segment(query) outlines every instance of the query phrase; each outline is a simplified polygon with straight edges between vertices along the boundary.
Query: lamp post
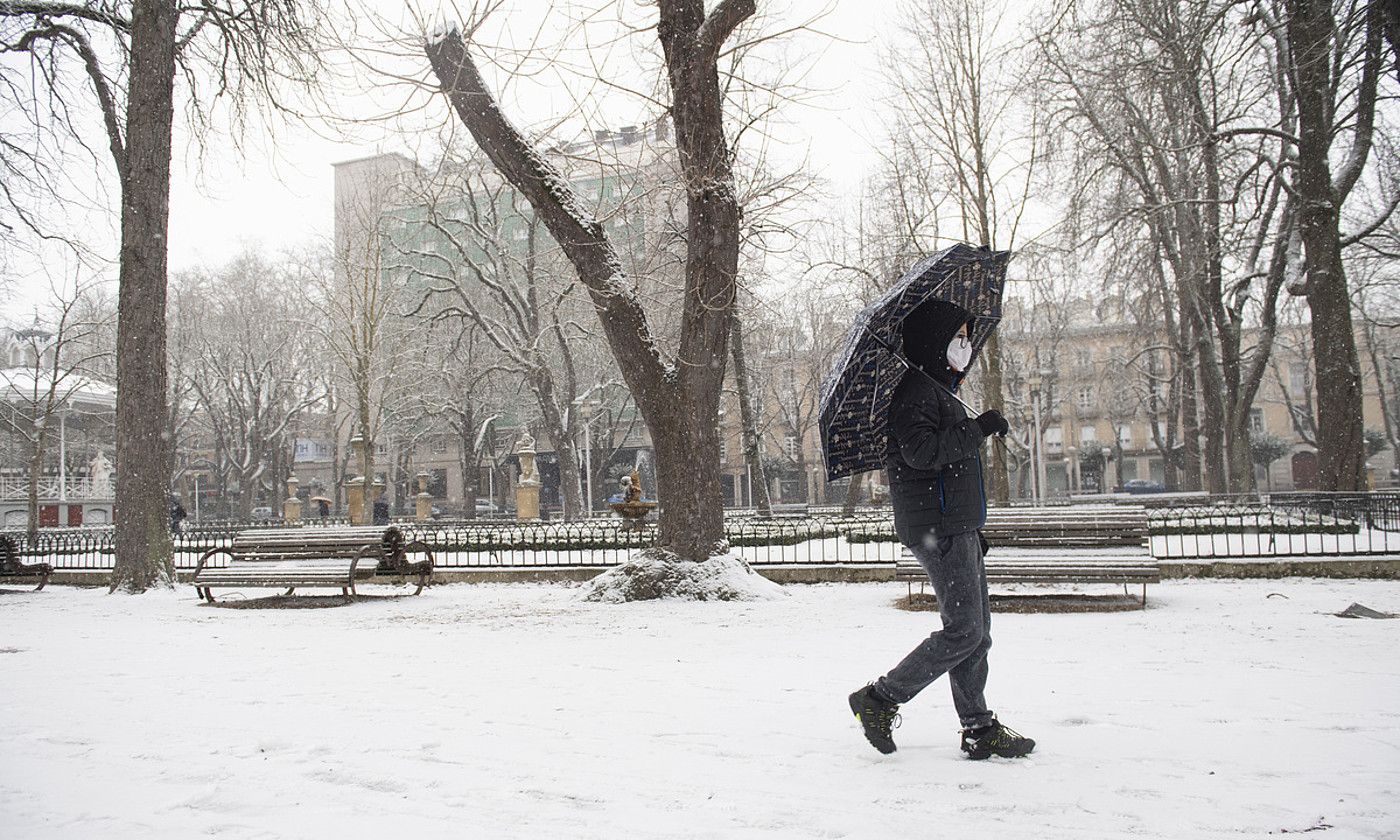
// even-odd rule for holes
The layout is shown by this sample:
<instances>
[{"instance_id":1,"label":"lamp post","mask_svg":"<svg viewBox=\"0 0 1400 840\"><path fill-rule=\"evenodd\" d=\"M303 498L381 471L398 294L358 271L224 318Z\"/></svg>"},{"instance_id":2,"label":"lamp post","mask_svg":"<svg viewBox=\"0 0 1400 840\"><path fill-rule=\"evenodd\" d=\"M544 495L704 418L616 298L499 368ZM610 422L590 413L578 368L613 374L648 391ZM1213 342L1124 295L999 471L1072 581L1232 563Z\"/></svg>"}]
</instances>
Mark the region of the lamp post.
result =
<instances>
[{"instance_id":1,"label":"lamp post","mask_svg":"<svg viewBox=\"0 0 1400 840\"><path fill-rule=\"evenodd\" d=\"M1105 445L1101 450L1102 461L1101 492L1105 493L1109 492L1108 471L1112 450Z\"/></svg>"},{"instance_id":2,"label":"lamp post","mask_svg":"<svg viewBox=\"0 0 1400 840\"><path fill-rule=\"evenodd\" d=\"M1066 447L1067 463L1067 482L1070 492L1079 492L1078 481L1079 474L1078 449L1073 444Z\"/></svg>"},{"instance_id":3,"label":"lamp post","mask_svg":"<svg viewBox=\"0 0 1400 840\"><path fill-rule=\"evenodd\" d=\"M1033 371L1028 378L1028 383L1033 411L1033 428L1031 433L1032 477L1032 496L1037 506L1043 504L1043 443L1041 439L1041 416L1040 405L1042 380L1039 371Z\"/></svg>"}]
</instances>

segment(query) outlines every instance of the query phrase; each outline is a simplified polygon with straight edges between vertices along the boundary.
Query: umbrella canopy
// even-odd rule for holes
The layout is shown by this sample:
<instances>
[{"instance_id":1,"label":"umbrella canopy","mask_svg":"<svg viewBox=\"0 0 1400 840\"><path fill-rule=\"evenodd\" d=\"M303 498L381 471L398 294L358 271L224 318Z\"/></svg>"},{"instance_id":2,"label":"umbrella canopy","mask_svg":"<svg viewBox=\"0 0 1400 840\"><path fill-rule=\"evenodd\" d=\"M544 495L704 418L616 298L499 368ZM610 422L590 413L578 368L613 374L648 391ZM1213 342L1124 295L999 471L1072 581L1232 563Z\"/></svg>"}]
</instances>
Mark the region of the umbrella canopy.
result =
<instances>
[{"instance_id":1,"label":"umbrella canopy","mask_svg":"<svg viewBox=\"0 0 1400 840\"><path fill-rule=\"evenodd\" d=\"M334 502L332 499L323 495L309 497L309 501L314 502L324 502L329 504Z\"/></svg>"},{"instance_id":2,"label":"umbrella canopy","mask_svg":"<svg viewBox=\"0 0 1400 840\"><path fill-rule=\"evenodd\" d=\"M905 317L928 299L951 301L974 315L970 336L973 352L971 365L999 322L1005 273L1010 251L993 251L960 243L920 260L886 292L857 315L843 350L823 384L819 423L828 480L880 468L885 463L886 417L891 397L909 365L900 354L901 327Z\"/></svg>"}]
</instances>

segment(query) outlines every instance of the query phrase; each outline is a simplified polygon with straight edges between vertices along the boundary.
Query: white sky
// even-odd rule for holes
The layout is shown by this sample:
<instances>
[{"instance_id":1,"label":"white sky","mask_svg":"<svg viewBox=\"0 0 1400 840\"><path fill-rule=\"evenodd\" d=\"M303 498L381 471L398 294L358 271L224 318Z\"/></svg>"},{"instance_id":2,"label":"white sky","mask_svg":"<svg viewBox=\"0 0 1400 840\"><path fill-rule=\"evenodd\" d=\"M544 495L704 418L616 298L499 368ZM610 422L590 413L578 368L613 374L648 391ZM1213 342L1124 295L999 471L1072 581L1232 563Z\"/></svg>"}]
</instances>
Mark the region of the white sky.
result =
<instances>
[{"instance_id":1,"label":"white sky","mask_svg":"<svg viewBox=\"0 0 1400 840\"><path fill-rule=\"evenodd\" d=\"M250 132L237 149L227 137L209 137L203 156L177 134L172 180L170 251L171 272L201 265L217 265L250 246L273 252L330 236L332 221L332 163L385 151L401 151L414 156L416 147L430 144L432 127L427 114L400 120L406 132L398 136L362 129L360 139L343 138L327 126L281 125L271 135ZM831 13L817 25L824 32L841 33L841 40L803 34L795 45L798 56L826 51L809 76L809 87L820 92L809 105L791 105L784 112L783 140L790 145L779 154L808 155L813 169L831 183L833 194L842 195L856 190L874 158L869 141L879 132L869 101L877 80L877 46L885 34L869 0L829 0ZM32 306L48 297L52 281L70 281L75 272L60 253L32 263L21 255L9 267L19 275L15 297L0 308L0 321L25 317ZM548 91L549 79L541 77L539 86L514 91L515 105L505 110L526 125L549 118L551 109L570 101ZM116 213L95 212L74 222L97 248L116 256ZM532 32L538 17L529 13L546 0L516 0L505 23L517 38ZM776 26L786 25L821 7L809 0L788 0L788 10L781 1L767 4L777 15ZM375 107L368 96L347 95L337 101L336 110ZM635 121L637 110L633 106L607 120L613 128ZM620 0L621 9L635 13L638 0ZM359 78L367 91L376 84L367 72Z\"/></svg>"}]
</instances>

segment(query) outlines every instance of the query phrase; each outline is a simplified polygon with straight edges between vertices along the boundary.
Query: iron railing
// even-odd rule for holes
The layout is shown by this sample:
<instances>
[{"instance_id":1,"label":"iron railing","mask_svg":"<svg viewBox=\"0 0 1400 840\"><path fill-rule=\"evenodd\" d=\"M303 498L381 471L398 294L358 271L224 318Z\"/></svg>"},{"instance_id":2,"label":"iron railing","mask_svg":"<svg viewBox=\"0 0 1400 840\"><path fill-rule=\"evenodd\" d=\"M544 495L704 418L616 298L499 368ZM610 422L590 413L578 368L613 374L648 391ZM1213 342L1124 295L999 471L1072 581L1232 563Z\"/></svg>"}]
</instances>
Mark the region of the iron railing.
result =
<instances>
[{"instance_id":1,"label":"iron railing","mask_svg":"<svg viewBox=\"0 0 1400 840\"><path fill-rule=\"evenodd\" d=\"M1218 496L1148 509L1150 552L1159 559L1249 559L1273 557L1331 557L1400 554L1400 494L1392 490L1363 493L1296 492L1250 495Z\"/></svg>"},{"instance_id":2,"label":"iron railing","mask_svg":"<svg viewBox=\"0 0 1400 840\"><path fill-rule=\"evenodd\" d=\"M1191 498L1145 509L1148 551L1158 559L1240 559L1293 556L1333 557L1400 554L1400 491L1349 494L1299 493ZM520 523L508 520L395 521L410 540L421 540L433 551L438 569L609 566L623 562L632 551L656 544L655 524L635 528L618 519L595 518L573 522ZM748 514L726 516L726 534L734 551L753 564L892 565L900 552L889 509L865 508L847 517L834 508L804 515L763 518ZM60 569L111 570L114 556L112 526L42 528L32 543L22 529L5 529L27 561L42 560ZM237 533L252 528L281 526L277 521L249 523L225 522L187 525L174 538L176 568L191 570L205 551L229 544ZM1076 505L1044 510L1045 517L1092 517L1092 511ZM998 546L1015 547L1014 534L998 538ZM322 527L319 519L309 519L303 527ZM343 519L330 519L328 526L344 525Z\"/></svg>"}]
</instances>

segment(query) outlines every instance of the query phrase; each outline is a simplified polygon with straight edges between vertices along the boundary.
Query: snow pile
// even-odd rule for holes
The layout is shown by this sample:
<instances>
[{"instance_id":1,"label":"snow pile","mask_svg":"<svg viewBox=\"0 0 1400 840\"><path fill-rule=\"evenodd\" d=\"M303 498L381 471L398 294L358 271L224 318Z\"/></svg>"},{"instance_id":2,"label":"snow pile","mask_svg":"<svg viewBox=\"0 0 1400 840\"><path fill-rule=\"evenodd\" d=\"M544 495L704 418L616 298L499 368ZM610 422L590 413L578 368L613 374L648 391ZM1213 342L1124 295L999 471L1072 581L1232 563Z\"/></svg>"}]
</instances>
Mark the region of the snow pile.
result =
<instances>
[{"instance_id":1,"label":"snow pile","mask_svg":"<svg viewBox=\"0 0 1400 840\"><path fill-rule=\"evenodd\" d=\"M762 601L784 597L787 593L778 585L758 574L741 558L734 554L716 555L701 563L685 561L673 553L662 549L647 549L635 553L629 561L594 578L587 586L581 598L586 601L610 603L665 599L700 601Z\"/></svg>"},{"instance_id":2,"label":"snow pile","mask_svg":"<svg viewBox=\"0 0 1400 840\"><path fill-rule=\"evenodd\" d=\"M460 36L460 24L454 20L443 19L433 26L428 35L428 44L436 46L451 36Z\"/></svg>"}]
</instances>

